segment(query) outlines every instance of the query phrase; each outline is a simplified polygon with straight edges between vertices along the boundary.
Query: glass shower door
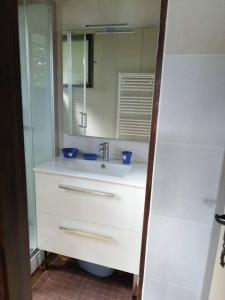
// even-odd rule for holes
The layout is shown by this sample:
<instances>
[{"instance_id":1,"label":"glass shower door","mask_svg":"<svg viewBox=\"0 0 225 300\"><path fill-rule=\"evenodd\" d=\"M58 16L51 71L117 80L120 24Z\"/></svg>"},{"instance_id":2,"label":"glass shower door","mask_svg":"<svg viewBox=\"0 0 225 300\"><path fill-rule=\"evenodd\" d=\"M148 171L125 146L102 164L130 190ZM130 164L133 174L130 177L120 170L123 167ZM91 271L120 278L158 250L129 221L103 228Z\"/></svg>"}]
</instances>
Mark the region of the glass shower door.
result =
<instances>
[{"instance_id":1,"label":"glass shower door","mask_svg":"<svg viewBox=\"0 0 225 300\"><path fill-rule=\"evenodd\" d=\"M54 154L54 125L53 118L54 114L53 75L53 63L52 28L52 7L49 1L28 1L27 10L28 36L30 76L30 88L31 110L33 141L33 151L34 167L45 161L52 159Z\"/></svg>"},{"instance_id":2,"label":"glass shower door","mask_svg":"<svg viewBox=\"0 0 225 300\"><path fill-rule=\"evenodd\" d=\"M19 2L19 22L21 67L23 111L24 137L27 189L29 226L30 244L30 253L33 254L37 248L36 225L35 189L34 182L34 177L33 168L38 165L46 161L53 159L54 155L54 112L53 75L52 19L52 4L48 1L28 1L24 0Z\"/></svg>"}]
</instances>

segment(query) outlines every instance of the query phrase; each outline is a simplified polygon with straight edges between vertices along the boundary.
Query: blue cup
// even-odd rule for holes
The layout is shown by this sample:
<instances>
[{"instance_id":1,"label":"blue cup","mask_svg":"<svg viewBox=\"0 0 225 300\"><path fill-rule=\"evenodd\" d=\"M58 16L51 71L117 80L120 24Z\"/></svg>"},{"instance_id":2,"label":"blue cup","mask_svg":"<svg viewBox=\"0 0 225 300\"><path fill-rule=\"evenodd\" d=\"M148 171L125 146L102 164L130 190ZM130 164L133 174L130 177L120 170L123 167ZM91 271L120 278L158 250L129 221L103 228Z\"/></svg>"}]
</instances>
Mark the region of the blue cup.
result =
<instances>
[{"instance_id":1,"label":"blue cup","mask_svg":"<svg viewBox=\"0 0 225 300\"><path fill-rule=\"evenodd\" d=\"M78 153L78 149L76 148L63 148L62 151L65 158L74 158L76 157Z\"/></svg>"},{"instance_id":2,"label":"blue cup","mask_svg":"<svg viewBox=\"0 0 225 300\"><path fill-rule=\"evenodd\" d=\"M130 164L131 159L132 155L132 152L130 151L123 151L122 154L123 164Z\"/></svg>"}]
</instances>

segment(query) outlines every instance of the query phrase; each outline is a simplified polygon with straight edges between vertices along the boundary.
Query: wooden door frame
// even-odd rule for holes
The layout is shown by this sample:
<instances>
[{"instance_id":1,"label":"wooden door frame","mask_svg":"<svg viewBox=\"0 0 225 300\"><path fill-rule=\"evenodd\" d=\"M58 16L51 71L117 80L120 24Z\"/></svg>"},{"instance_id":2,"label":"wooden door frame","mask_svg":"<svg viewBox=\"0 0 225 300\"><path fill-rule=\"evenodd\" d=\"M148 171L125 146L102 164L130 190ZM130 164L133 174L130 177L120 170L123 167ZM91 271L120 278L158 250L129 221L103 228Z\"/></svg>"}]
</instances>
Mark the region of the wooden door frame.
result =
<instances>
[{"instance_id":1,"label":"wooden door frame","mask_svg":"<svg viewBox=\"0 0 225 300\"><path fill-rule=\"evenodd\" d=\"M0 299L4 298L4 296L7 300L9 297L8 290L7 286L8 288L7 274L6 265L4 252L2 246L1 248L2 243L1 241L0 246ZM2 237L2 233L0 233L1 239Z\"/></svg>"},{"instance_id":2,"label":"wooden door frame","mask_svg":"<svg viewBox=\"0 0 225 300\"><path fill-rule=\"evenodd\" d=\"M21 82L19 46L18 17L18 4L17 0L2 0L0 3L0 14L1 42L0 53L1 57L0 64L0 98L1 102L0 117L0 138L1 142L0 155L0 244L2 267L1 273L3 278L2 283L4 287L4 300L31 300L30 261L29 250L27 205L26 190L25 167L23 132L22 107Z\"/></svg>"},{"instance_id":3,"label":"wooden door frame","mask_svg":"<svg viewBox=\"0 0 225 300\"><path fill-rule=\"evenodd\" d=\"M139 276L139 284L138 299L140 300L142 299L143 285L144 274L145 268L146 250L148 229L150 209L150 205L152 192L153 170L155 157L155 151L157 128L158 118L159 102L161 86L162 69L164 49L165 34L166 26L167 14L168 4L168 0L161 0L160 23L158 43L158 47L156 64L155 83L154 87L153 106L151 125L150 140L149 146L148 163L147 177L146 188L145 200L144 215L142 237L142 243L140 263Z\"/></svg>"}]
</instances>

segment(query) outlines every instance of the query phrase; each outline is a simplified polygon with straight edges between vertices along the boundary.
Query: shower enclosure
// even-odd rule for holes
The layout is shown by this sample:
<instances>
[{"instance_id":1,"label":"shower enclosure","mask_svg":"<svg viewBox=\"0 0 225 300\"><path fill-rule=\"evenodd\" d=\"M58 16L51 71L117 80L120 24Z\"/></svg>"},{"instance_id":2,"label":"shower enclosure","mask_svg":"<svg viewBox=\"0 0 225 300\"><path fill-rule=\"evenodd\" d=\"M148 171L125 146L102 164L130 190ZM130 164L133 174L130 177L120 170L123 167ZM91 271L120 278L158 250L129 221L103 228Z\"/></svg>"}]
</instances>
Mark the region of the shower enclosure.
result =
<instances>
[{"instance_id":1,"label":"shower enclosure","mask_svg":"<svg viewBox=\"0 0 225 300\"><path fill-rule=\"evenodd\" d=\"M53 159L55 150L54 147L54 100L53 67L53 11L54 7L52 2L47 0L21 0L18 2L19 22L20 50L22 98L23 110L24 139L26 172L29 226L30 250L31 258L37 250L36 227L36 212L35 201L34 178L33 168L45 161Z\"/></svg>"}]
</instances>

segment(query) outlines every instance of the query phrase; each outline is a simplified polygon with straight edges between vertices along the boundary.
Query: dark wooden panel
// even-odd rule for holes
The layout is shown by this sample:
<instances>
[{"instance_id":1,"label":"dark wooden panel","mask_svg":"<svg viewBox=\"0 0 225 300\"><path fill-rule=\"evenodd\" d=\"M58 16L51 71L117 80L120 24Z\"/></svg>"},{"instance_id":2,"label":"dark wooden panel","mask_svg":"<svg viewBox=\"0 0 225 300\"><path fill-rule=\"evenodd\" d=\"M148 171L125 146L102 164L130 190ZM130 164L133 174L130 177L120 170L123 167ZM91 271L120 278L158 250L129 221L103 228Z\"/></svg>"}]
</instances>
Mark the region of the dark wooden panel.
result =
<instances>
[{"instance_id":1,"label":"dark wooden panel","mask_svg":"<svg viewBox=\"0 0 225 300\"><path fill-rule=\"evenodd\" d=\"M2 0L0 3L0 20L1 36L0 59L0 99L1 103L0 110L0 138L1 142L0 153L0 228L1 237L0 239L1 257L2 280L4 288L5 298L11 300L31 300L31 294L28 231L26 192L25 169L23 138L22 106L19 55L18 26L18 18L17 13L18 5L16 0Z\"/></svg>"},{"instance_id":2,"label":"dark wooden panel","mask_svg":"<svg viewBox=\"0 0 225 300\"><path fill-rule=\"evenodd\" d=\"M168 0L161 0L160 28L159 34L158 47L156 68L155 81L152 118L151 131L149 147L148 166L145 202L144 217L142 239L142 243L141 256L140 267L139 288L139 292L138 299L142 298L143 281L146 251L146 246L149 220L150 202L152 190L153 169L155 154L156 132L157 128L158 112L160 93L161 84L162 66L163 60L164 44L166 23Z\"/></svg>"},{"instance_id":3,"label":"dark wooden panel","mask_svg":"<svg viewBox=\"0 0 225 300\"><path fill-rule=\"evenodd\" d=\"M8 299L8 289L7 276L5 260L5 256L4 253L3 248L0 247L0 299Z\"/></svg>"}]
</instances>

